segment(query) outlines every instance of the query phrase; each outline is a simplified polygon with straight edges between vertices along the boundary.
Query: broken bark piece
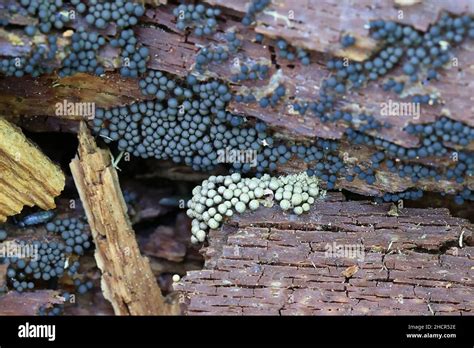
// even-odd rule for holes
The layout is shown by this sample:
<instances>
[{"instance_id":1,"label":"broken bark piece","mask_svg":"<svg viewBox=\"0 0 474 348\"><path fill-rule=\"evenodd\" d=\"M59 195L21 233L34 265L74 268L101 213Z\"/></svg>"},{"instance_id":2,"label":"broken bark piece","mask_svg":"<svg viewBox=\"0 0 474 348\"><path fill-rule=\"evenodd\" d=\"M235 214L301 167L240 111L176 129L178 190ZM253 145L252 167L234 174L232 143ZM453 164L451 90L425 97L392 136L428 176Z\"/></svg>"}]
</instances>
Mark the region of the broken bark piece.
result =
<instances>
[{"instance_id":1,"label":"broken bark piece","mask_svg":"<svg viewBox=\"0 0 474 348\"><path fill-rule=\"evenodd\" d=\"M401 209L398 216L389 215L391 204L374 205L366 201L345 201L340 193L328 193L326 199L315 203L308 214L297 218L274 207L234 216L221 230L212 230L208 236L209 245L202 250L206 260L204 270L188 272L175 287L181 294L185 303L185 313L189 315L254 314L290 315L297 314L398 315L469 314L474 310L472 295L474 289L472 247L473 225L466 220L452 217L446 209ZM464 247L460 247L459 241L461 233Z\"/></svg>"},{"instance_id":2,"label":"broken bark piece","mask_svg":"<svg viewBox=\"0 0 474 348\"><path fill-rule=\"evenodd\" d=\"M16 291L10 291L5 295L0 297L0 315L32 316L38 315L38 311L42 308L46 309L51 308L56 304L63 304L63 300L58 291L50 290L35 290L37 291L20 293Z\"/></svg>"},{"instance_id":3,"label":"broken bark piece","mask_svg":"<svg viewBox=\"0 0 474 348\"><path fill-rule=\"evenodd\" d=\"M25 205L31 206L37 206L45 210L49 210L56 207L54 198L60 194L64 188L65 182L65 177L60 168L56 165L46 156L31 142L26 138L20 129L3 118L0 118L0 222L6 221L7 217L20 213Z\"/></svg>"},{"instance_id":4,"label":"broken bark piece","mask_svg":"<svg viewBox=\"0 0 474 348\"><path fill-rule=\"evenodd\" d=\"M166 304L152 272L147 258L141 255L127 212L126 205L120 187L116 170L112 165L110 151L98 148L85 123L81 122L79 134L79 145L78 154L70 165L73 177L87 216L96 248L95 257L98 266L102 273L101 285L105 298L110 301L116 315L153 315L172 314L174 309Z\"/></svg>"}]
</instances>

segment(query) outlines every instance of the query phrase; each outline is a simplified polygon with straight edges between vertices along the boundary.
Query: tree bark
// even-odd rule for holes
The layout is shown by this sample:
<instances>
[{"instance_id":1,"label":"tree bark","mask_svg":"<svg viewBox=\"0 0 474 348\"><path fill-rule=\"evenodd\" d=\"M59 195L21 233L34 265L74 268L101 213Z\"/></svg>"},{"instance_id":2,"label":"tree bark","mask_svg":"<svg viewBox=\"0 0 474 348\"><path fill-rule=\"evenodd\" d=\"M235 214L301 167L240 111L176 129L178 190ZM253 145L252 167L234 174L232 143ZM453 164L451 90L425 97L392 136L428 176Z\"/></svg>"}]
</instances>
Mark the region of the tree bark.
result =
<instances>
[{"instance_id":1,"label":"tree bark","mask_svg":"<svg viewBox=\"0 0 474 348\"><path fill-rule=\"evenodd\" d=\"M306 217L297 217L283 213L279 208L263 209L235 216L221 231L211 231L208 237L209 245L201 251L206 259L203 271L190 271L174 288L180 292L185 314L191 315L252 314L287 315L301 314L310 315L346 314L351 315L461 315L472 314L474 307L472 300L474 262L471 256L474 249L473 225L463 219L452 217L446 209L396 209L390 204L375 205L366 201L346 201L341 194L329 193L327 197L315 203ZM329 246L340 246L354 252L342 255L326 253ZM360 246L364 253L354 253Z\"/></svg>"}]
</instances>

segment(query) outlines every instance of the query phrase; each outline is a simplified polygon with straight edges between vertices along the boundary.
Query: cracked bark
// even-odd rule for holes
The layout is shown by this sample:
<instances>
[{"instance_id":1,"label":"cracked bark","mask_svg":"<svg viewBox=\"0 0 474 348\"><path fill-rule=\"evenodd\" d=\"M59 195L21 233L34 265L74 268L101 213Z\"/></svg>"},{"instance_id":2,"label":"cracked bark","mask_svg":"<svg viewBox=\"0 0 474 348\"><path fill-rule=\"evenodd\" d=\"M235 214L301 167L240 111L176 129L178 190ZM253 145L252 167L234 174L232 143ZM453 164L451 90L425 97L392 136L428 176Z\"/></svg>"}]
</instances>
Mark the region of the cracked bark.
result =
<instances>
[{"instance_id":1,"label":"cracked bark","mask_svg":"<svg viewBox=\"0 0 474 348\"><path fill-rule=\"evenodd\" d=\"M398 216L389 216L390 204L375 205L365 201L345 201L341 194L331 193L326 198L315 203L308 215L299 218L281 212L278 208L263 209L237 216L227 223L221 231L210 231L209 245L202 250L206 261L203 271L190 271L174 288L182 293L185 313L189 315L214 314L272 314L276 315L309 314L338 314L355 315L368 314L433 315L462 314L471 314L474 308L472 297L474 293L473 225L464 219L452 217L446 209L401 209ZM341 245L363 244L365 254L363 260L347 257L325 257L326 244ZM355 264L359 269L348 278L340 273ZM458 241L462 231L463 235L461 248Z\"/></svg>"}]
</instances>

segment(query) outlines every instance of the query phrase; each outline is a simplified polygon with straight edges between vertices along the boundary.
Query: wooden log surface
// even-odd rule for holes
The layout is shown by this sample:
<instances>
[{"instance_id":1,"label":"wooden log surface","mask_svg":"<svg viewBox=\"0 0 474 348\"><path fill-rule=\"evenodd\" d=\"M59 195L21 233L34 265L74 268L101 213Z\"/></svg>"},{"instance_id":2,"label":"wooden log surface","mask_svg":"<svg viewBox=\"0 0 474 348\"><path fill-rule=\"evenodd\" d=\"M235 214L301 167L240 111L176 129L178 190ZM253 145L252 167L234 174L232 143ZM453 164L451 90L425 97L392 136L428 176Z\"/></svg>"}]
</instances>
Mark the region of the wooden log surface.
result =
<instances>
[{"instance_id":1,"label":"wooden log surface","mask_svg":"<svg viewBox=\"0 0 474 348\"><path fill-rule=\"evenodd\" d=\"M307 216L301 217L283 213L278 208L262 209L233 217L222 230L212 230L208 236L209 245L201 251L205 258L204 270L188 272L174 288L180 291L185 313L189 315L267 314L272 315L329 315L333 314L356 315L472 315L474 311L474 261L471 254L474 250L473 225L466 220L450 216L448 209L395 209L389 204L374 205L366 201L345 201L341 194L329 193L326 199L316 202ZM361 247L364 253L339 255L326 254L328 245L345 247L356 252L355 246Z\"/></svg>"},{"instance_id":2,"label":"wooden log surface","mask_svg":"<svg viewBox=\"0 0 474 348\"><path fill-rule=\"evenodd\" d=\"M191 271L176 287L181 293L186 314L454 314L470 315L473 309L473 226L464 220L450 216L446 209L403 209L398 211L388 204L374 205L364 201L346 203L340 194L330 193L326 200L316 204L309 215L301 218L283 214L276 208L236 217L220 231L212 231L209 236L209 246L204 249L206 263L204 271ZM174 5L148 8L139 26L134 29L140 42L150 49L151 57L148 66L183 78L192 70L198 48L208 44L225 44L224 31L237 29L244 45L235 58L244 63L258 62L269 65L273 83L285 83L288 96L275 108L262 109L256 104L229 103L229 111L266 121L277 137L285 140L311 142L317 137L340 140L340 156L355 164L367 162L375 148L350 145L343 136L346 125L342 123L325 124L309 114L302 116L288 108L293 102L317 99L322 80L331 74L324 64L333 55L359 60L369 57L378 47L368 36L367 22L373 19L395 20L425 32L443 11L474 14L474 4L469 1L426 0L414 6L403 7L404 18L397 18L399 8L391 2L321 0L316 7L313 2L273 0L269 8L257 16L257 28L245 28L239 23L249 1L208 0L224 9L218 32L206 40L178 31L171 12ZM129 221L124 218L126 209L107 152L96 148L92 140L71 166L92 228L97 248L97 262L104 273L103 284L104 294L113 303L116 314L167 314L176 312L176 308L168 307L157 290L148 262L141 257ZM371 135L407 147L419 147L419 139L402 130L409 123L428 123L445 116L474 126L474 65L474 43L467 41L453 51L460 65L442 70L440 80L408 88L401 97L381 90L382 80L370 83L362 89L348 92L336 105L342 110L371 113L379 121L387 121L394 126ZM0 77L0 114L29 130L38 131L79 131L78 120L55 115L55 104L65 100L91 102L107 108L146 99L140 92L137 79L123 79L117 74L118 52L110 47L100 50L100 58L108 71L103 77L81 74L59 79L55 74L34 79L29 78ZM464 186L448 180L437 182L421 179L417 184L393 174L383 166L376 172L377 182L372 186L357 179L350 183L340 179L335 187L367 195L402 191L412 187L429 191L454 192L465 186L474 189L474 178L468 177ZM396 102L421 93L439 94L441 105L423 106L420 119L381 116L381 103L390 99ZM0 51L7 57L27 56L31 49L31 41L18 26L7 32L0 28ZM278 37L311 50L311 66L307 67L278 58L273 39ZM160 237L164 232L159 229L152 235L172 248L164 251L162 245L149 240L143 244L146 254L171 260L183 260L183 247L172 238ZM341 245L362 245L365 253L363 260L325 257L325 247L334 243ZM237 69L232 58L227 63L210 65L205 77L217 77L228 82ZM244 93L250 89L258 94L269 88L267 80L256 83L230 83L232 91ZM353 33L357 38L356 47L343 51L338 43L343 33ZM293 158L289 165L278 168L283 173L305 170L307 165ZM451 162L446 158L427 158L419 162L442 168ZM111 194L112 203L96 192L96 178L107 181L103 193ZM30 25L30 18L17 17L10 23L21 26ZM263 45L254 42L255 31L266 35ZM86 175L85 168L99 158L100 165ZM58 40L61 51L70 39L66 35ZM113 36L116 29L112 25L100 33ZM117 221L113 222L103 218L108 210ZM286 26L291 9L295 16L290 26ZM59 68L62 51L54 65ZM398 67L388 77L401 73ZM129 270L123 276L121 266ZM459 148L448 144L453 152ZM76 29L82 22L71 25Z\"/></svg>"},{"instance_id":3,"label":"wooden log surface","mask_svg":"<svg viewBox=\"0 0 474 348\"><path fill-rule=\"evenodd\" d=\"M11 291L0 297L0 315L4 316L10 315L37 316L40 308L47 309L51 309L55 304L59 305L64 303L64 299L60 295L58 291L52 290L38 290L31 292L26 292L22 293L15 291Z\"/></svg>"},{"instance_id":4,"label":"wooden log surface","mask_svg":"<svg viewBox=\"0 0 474 348\"><path fill-rule=\"evenodd\" d=\"M423 0L411 6L403 6L393 1L383 1L361 0L357 1L345 0L336 1L332 0L320 0L316 1L304 0L285 1L281 0L273 0L265 10L258 14L256 19L257 23L255 31L274 38L283 37L296 46L304 47L310 50L325 52L358 60L366 58L371 49L376 48L376 43L372 42L368 34L370 21L381 19L394 21L413 26L416 30L424 31L439 18L440 13L444 11L457 15L466 13L470 14L474 13L474 4L468 0L453 1L445 0ZM221 6L245 14L250 3L246 0L228 1L224 0L205 0L208 4ZM347 33L356 37L356 48L343 49L340 43L340 38Z\"/></svg>"},{"instance_id":5,"label":"wooden log surface","mask_svg":"<svg viewBox=\"0 0 474 348\"><path fill-rule=\"evenodd\" d=\"M223 32L237 28L243 42L243 48L236 56L242 62L262 62L270 65L274 80L284 83L290 97L275 108L262 109L258 105L231 102L228 107L230 111L266 121L278 137L292 141L311 142L315 137L340 139L340 155L345 154L359 164L368 159L375 148L355 147L347 143L343 136L346 125L341 122L325 124L308 113L303 116L291 111L289 107L295 100L313 100L317 97L322 80L331 74L323 64L330 56L327 48L335 46L333 33L348 30L361 30L360 36L368 36L360 18L392 19L396 9L390 2L380 2L375 12L358 3L349 15L359 20L343 21L347 13L348 1L325 0L325 11L319 11L311 7L309 2L302 1L295 15L302 14L300 8L308 12L291 30L286 30L280 21L272 22L273 17L265 12L257 16L257 30L271 30L274 37L281 37L293 42L303 35L303 26L319 31L323 25L325 30L307 40L311 46L312 64L308 67L295 63L290 64L273 53L274 42L266 37L263 46L254 42L254 31L242 26L238 20L246 6L244 1L214 3L224 6L224 14L219 24L219 31L210 38L205 40L178 31L172 14L173 5L149 8L142 20L142 25L135 30L139 40L150 49L152 59L148 63L149 68L158 69L183 77L192 70L196 53L200 47L208 43L224 43ZM377 120L390 122L394 127L369 134L408 148L420 145L419 139L402 130L409 123L422 123L431 122L444 115L473 126L474 70L472 65L474 48L472 41L467 41L454 51L459 63L459 67L442 70L440 80L409 88L402 97L385 92L381 88L382 80L371 83L366 87L356 91L351 91L338 102L338 107L343 110L372 113ZM12 118L21 125L37 130L77 131L77 123L55 116L54 105L62 100L95 102L98 107L109 107L127 104L144 98L139 90L137 80L120 78L117 73L110 71L117 65L107 48L101 55L110 70L104 78L81 74L61 79L54 76L44 76L34 81L30 78L0 78L0 113ZM368 195L378 195L383 192L399 192L413 187L425 190L451 193L465 186L474 190L474 179L468 176L464 185L457 183L453 180L443 180L438 183L432 180L421 180L415 185L408 179L393 175L383 165L377 172L377 182L373 185L368 185L357 179L350 183L341 179L335 186ZM426 30L444 10L454 13L473 13L472 4L467 1L454 2L444 1L426 1L403 10L408 14L400 22L413 25L420 30ZM383 116L380 111L382 103L390 99L396 102L405 100L409 95L425 92L440 94L441 105L422 105L420 118ZM208 76L215 76L228 81L235 72L234 59L225 63L209 65ZM428 158L419 161L437 168L445 166L450 160L448 155L442 158ZM281 1L274 1L269 11L280 11L282 16L287 9ZM250 84L230 84L233 91L248 90ZM327 15L334 19L329 24L318 20ZM35 119L27 118L18 119L19 115L34 116L50 116ZM259 81L256 88L265 89L268 81ZM294 166L301 170L307 167L293 162ZM0 44L0 48L5 47L9 41L4 39ZM457 151L458 147L447 144L452 151ZM420 9L425 11L426 15L419 15ZM114 28L107 28L106 32L114 32ZM281 172L288 172L286 168L280 168ZM472 142L467 149L473 150ZM393 73L399 73L399 67Z\"/></svg>"}]
</instances>

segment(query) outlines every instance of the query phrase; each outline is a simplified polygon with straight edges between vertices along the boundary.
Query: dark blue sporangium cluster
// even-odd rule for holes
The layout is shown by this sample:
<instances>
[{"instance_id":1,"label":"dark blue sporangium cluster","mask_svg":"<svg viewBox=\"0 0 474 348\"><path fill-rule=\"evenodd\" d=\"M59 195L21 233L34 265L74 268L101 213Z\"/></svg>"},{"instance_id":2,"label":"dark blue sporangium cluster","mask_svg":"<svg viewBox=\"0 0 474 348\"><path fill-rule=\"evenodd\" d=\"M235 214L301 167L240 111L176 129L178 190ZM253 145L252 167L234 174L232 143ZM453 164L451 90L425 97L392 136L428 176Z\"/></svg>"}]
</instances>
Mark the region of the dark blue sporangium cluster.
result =
<instances>
[{"instance_id":1,"label":"dark blue sporangium cluster","mask_svg":"<svg viewBox=\"0 0 474 348\"><path fill-rule=\"evenodd\" d=\"M415 160L429 156L445 156L451 154L445 143L451 143L465 146L473 140L473 128L459 122L450 120L446 118L442 118L432 123L423 125L409 125L406 129L409 133L419 135L422 145L417 148L407 148L349 129L346 132L350 141L356 144L365 144L382 148L388 154L398 159L396 161L379 152L371 157L372 168L377 168L383 163L389 171L394 173L403 178L410 178L413 183L417 183L420 179L430 179L438 181L444 179L453 180L460 184L464 183L465 177L474 175L474 157L472 153L464 151L453 152L457 156L452 159L452 163L443 171L420 163L408 163L407 160ZM469 189L465 188L456 196L455 201L460 204L466 199L472 199L472 193ZM354 172L362 172L356 166Z\"/></svg>"},{"instance_id":2,"label":"dark blue sporangium cluster","mask_svg":"<svg viewBox=\"0 0 474 348\"><path fill-rule=\"evenodd\" d=\"M31 53L29 57L20 57L5 59L1 60L0 71L7 76L23 77L26 73L33 77L37 77L45 73L51 73L53 70L52 64L54 61L56 53L58 49L57 42L57 38L54 34L47 37L47 43L41 44L35 44L32 48Z\"/></svg>"},{"instance_id":3,"label":"dark blue sporangium cluster","mask_svg":"<svg viewBox=\"0 0 474 348\"><path fill-rule=\"evenodd\" d=\"M379 40L381 39L390 42L399 42L408 48L406 52L409 61L404 64L403 69L404 73L410 76L411 81L417 81L419 73L424 68L429 68L428 72L432 78L436 78L436 70L442 66L450 60L450 46L461 43L467 37L474 38L474 20L469 16L454 17L448 14L444 13L438 22L433 25L425 34L421 35L409 27L400 25L393 22L375 21L371 23L372 37Z\"/></svg>"},{"instance_id":4,"label":"dark blue sporangium cluster","mask_svg":"<svg viewBox=\"0 0 474 348\"><path fill-rule=\"evenodd\" d=\"M405 85L404 82L398 82L391 78L384 83L383 88L384 91L390 91L390 90L398 94L401 94L403 90Z\"/></svg>"},{"instance_id":5,"label":"dark blue sporangium cluster","mask_svg":"<svg viewBox=\"0 0 474 348\"><path fill-rule=\"evenodd\" d=\"M80 279L75 279L74 282L75 288L76 286L76 291L80 294L84 294L93 288L93 282L91 281L87 281L83 282L82 283Z\"/></svg>"},{"instance_id":6,"label":"dark blue sporangium cluster","mask_svg":"<svg viewBox=\"0 0 474 348\"><path fill-rule=\"evenodd\" d=\"M202 74L204 73L208 65L212 63L220 64L228 60L230 56L228 52L236 53L240 48L242 44L241 40L239 39L234 31L230 31L225 34L225 38L227 42L227 47L222 45L210 45L206 47L202 47L198 52L195 59L195 70Z\"/></svg>"},{"instance_id":7,"label":"dark blue sporangium cluster","mask_svg":"<svg viewBox=\"0 0 474 348\"><path fill-rule=\"evenodd\" d=\"M352 46L355 44L356 40L352 35L347 34L347 35L342 36L341 41L342 46L345 48Z\"/></svg>"},{"instance_id":8,"label":"dark blue sporangium cluster","mask_svg":"<svg viewBox=\"0 0 474 348\"><path fill-rule=\"evenodd\" d=\"M74 253L78 255L83 255L85 250L91 247L90 238L90 232L88 232L86 228L86 224L80 220L75 218L70 219L58 219L53 222L51 222L46 225L46 229L50 232L56 233L60 234L66 245L65 250L66 253Z\"/></svg>"},{"instance_id":9,"label":"dark blue sporangium cluster","mask_svg":"<svg viewBox=\"0 0 474 348\"><path fill-rule=\"evenodd\" d=\"M422 104L426 104L433 105L437 103L437 98L433 96L429 95L421 95L417 94L412 96L412 101L413 103Z\"/></svg>"},{"instance_id":10,"label":"dark blue sporangium cluster","mask_svg":"<svg viewBox=\"0 0 474 348\"><path fill-rule=\"evenodd\" d=\"M234 32L236 31L230 31L225 34L225 38L230 51L234 53L238 51L241 47L242 46L242 42L241 39L238 38L236 33Z\"/></svg>"},{"instance_id":11,"label":"dark blue sporangium cluster","mask_svg":"<svg viewBox=\"0 0 474 348\"><path fill-rule=\"evenodd\" d=\"M375 200L378 202L397 202L401 200L417 200L423 197L423 191L421 190L406 190L406 191L394 193L386 193L381 197L379 197Z\"/></svg>"},{"instance_id":12,"label":"dark blue sporangium cluster","mask_svg":"<svg viewBox=\"0 0 474 348\"><path fill-rule=\"evenodd\" d=\"M83 2L77 1L73 1L78 12L84 14L87 10L88 14L85 17L86 22L100 29L106 28L109 23L115 23L119 29L118 36L110 41L111 46L121 48L121 54L120 74L124 77L137 77L146 71L146 64L149 57L149 50L138 42L134 32L130 27L135 26L138 22L138 18L144 15L145 11L143 5L130 1L116 0L112 2L101 2L93 0L88 3L87 9ZM94 66L97 61L96 56L89 52L88 58ZM99 75L103 73L104 69L99 65L94 72ZM90 32L93 38L100 37L96 32ZM80 54L81 51L76 54Z\"/></svg>"},{"instance_id":13,"label":"dark blue sporangium cluster","mask_svg":"<svg viewBox=\"0 0 474 348\"><path fill-rule=\"evenodd\" d=\"M121 48L121 67L120 72L123 77L135 77L146 71L146 63L149 58L149 53L148 49L139 44L132 29L126 29L138 23L138 18L144 15L145 9L141 4L135 2L119 0L111 1L102 1L92 0L86 3L78 0L72 0L71 4L75 6L76 11L84 16L87 23L98 29L103 29L113 22L118 26L118 38L111 40L112 46ZM65 52L68 54L62 63L62 67L59 72L59 76L63 77L79 72L101 75L105 72L97 57L98 50L106 44L105 38L96 32L79 27L71 37L71 46L65 47ZM56 37L51 35L48 39L48 45L38 44L27 59L22 57L2 60L0 68L1 72L9 76L21 77L26 73L36 77L44 73L51 73L57 48ZM39 30L44 33L48 33L53 29L65 29L65 24L69 22L70 9L60 0L51 1L21 0L19 6L9 6L9 11L33 16L39 19ZM26 35L33 36L37 33L37 26L29 25L25 27Z\"/></svg>"},{"instance_id":14,"label":"dark blue sporangium cluster","mask_svg":"<svg viewBox=\"0 0 474 348\"><path fill-rule=\"evenodd\" d=\"M83 14L87 12L85 19L88 24L93 24L97 29L105 29L109 23L114 22L119 28L125 28L136 25L138 22L138 18L144 15L145 11L144 7L141 4L129 1L118 0L101 2L96 0L90 0L87 5L79 0L71 0L71 3L76 6L76 10L80 13Z\"/></svg>"},{"instance_id":15,"label":"dark blue sporangium cluster","mask_svg":"<svg viewBox=\"0 0 474 348\"><path fill-rule=\"evenodd\" d=\"M271 2L271 0L253 0L248 6L247 11L243 19L242 20L242 24L246 26L250 26L255 20L256 14L257 14L265 9Z\"/></svg>"},{"instance_id":16,"label":"dark blue sporangium cluster","mask_svg":"<svg viewBox=\"0 0 474 348\"><path fill-rule=\"evenodd\" d=\"M474 190L471 190L467 188L465 188L457 194L456 194L454 198L454 202L459 205L460 205L464 204L465 200L474 201Z\"/></svg>"},{"instance_id":17,"label":"dark blue sporangium cluster","mask_svg":"<svg viewBox=\"0 0 474 348\"><path fill-rule=\"evenodd\" d=\"M292 104L293 110L303 115L309 110L324 123L341 121L348 125L346 133L350 136L357 133L358 134L374 130L380 130L383 128L391 128L391 125L387 122L381 122L375 119L373 115L362 113L355 115L347 111L342 111L335 108L336 96L326 92L326 88L323 82L323 87L320 92L320 96L318 101L313 101L309 102L305 101L297 101Z\"/></svg>"},{"instance_id":18,"label":"dark blue sporangium cluster","mask_svg":"<svg viewBox=\"0 0 474 348\"><path fill-rule=\"evenodd\" d=\"M90 247L90 234L86 229L86 225L76 218L58 220L47 224L46 228L49 232L60 233L65 243L56 241L47 236L42 240L36 240L30 243L24 240L15 241L25 250L25 258L13 257L4 257L3 262L9 265L7 271L7 280L15 290L20 292L33 289L38 286L45 283L48 288L51 281L63 277L66 271L68 275L72 277L77 273L80 264L78 260L70 263L68 260L72 254L82 255L85 249Z\"/></svg>"},{"instance_id":19,"label":"dark blue sporangium cluster","mask_svg":"<svg viewBox=\"0 0 474 348\"><path fill-rule=\"evenodd\" d=\"M296 58L304 65L308 65L310 64L310 60L309 53L302 48L297 46L296 51L283 39L278 39L276 43L277 46L279 50L278 53L279 57L284 58L290 61L294 61Z\"/></svg>"},{"instance_id":20,"label":"dark blue sporangium cluster","mask_svg":"<svg viewBox=\"0 0 474 348\"><path fill-rule=\"evenodd\" d=\"M14 289L20 292L33 289L41 281L48 281L55 278L62 277L65 269L65 244L52 241L35 241L31 244L37 249L38 254L37 258L23 258L11 257L5 258L4 262L8 264L7 275L7 279ZM21 246L27 245L26 241L20 241L17 243Z\"/></svg>"},{"instance_id":21,"label":"dark blue sporangium cluster","mask_svg":"<svg viewBox=\"0 0 474 348\"><path fill-rule=\"evenodd\" d=\"M443 171L417 163L408 163L407 160L416 160L430 156L445 156L449 154L448 144L466 146L473 140L470 126L443 118L432 124L420 125L409 125L406 129L408 133L421 135L421 145L417 148L406 148L365 133L384 127L391 128L390 123L377 121L372 115L353 115L345 111L335 110L334 105L335 101L334 94L344 94L349 87L361 87L367 80L375 80L387 74L406 55L409 60L405 73L411 76L411 82L417 81L419 75L424 78L424 82L439 78L436 70L450 59L446 49L450 45L462 41L462 33L473 27L473 20L466 16L456 19L444 14L439 23L426 34L422 35L409 27L390 22L377 22L371 25L373 37L379 40L385 40L386 44L374 57L364 62L359 63L335 59L329 60L328 67L336 73L325 80L324 79L318 102L294 102L293 109L302 114L310 110L324 122L344 121L348 126L345 133L351 143L375 146L384 150L375 153L370 162L363 168L359 166L347 169L346 180L352 182L356 176L372 185L376 181L374 170L384 165L391 171L402 177L409 177L414 184L421 179L454 180L458 183L463 183L466 175L472 175L474 168L472 153L460 151L458 162L451 165ZM386 90L391 90L399 94L404 90L405 83L391 78L382 86ZM438 102L436 96L428 95L412 95L412 102L432 105ZM454 199L459 203L472 196L470 190L466 188ZM420 196L418 191L407 191L403 198L412 198ZM446 32L457 28L459 37L455 40L453 34ZM327 173L323 180L329 179L332 173ZM319 169L323 169L324 164L318 164ZM397 161L392 160L389 156L396 157Z\"/></svg>"},{"instance_id":22,"label":"dark blue sporangium cluster","mask_svg":"<svg viewBox=\"0 0 474 348\"><path fill-rule=\"evenodd\" d=\"M293 146L292 151L296 153L298 157L304 159L305 163L310 163L315 160L318 162L314 165L310 166L306 173L310 176L314 175L327 183L327 189L334 189L338 176L346 174L346 169L342 160L337 153L338 147L337 142L329 140L318 139L313 146L308 147L302 146Z\"/></svg>"},{"instance_id":23,"label":"dark blue sporangium cluster","mask_svg":"<svg viewBox=\"0 0 474 348\"><path fill-rule=\"evenodd\" d=\"M205 69L209 64L214 63L218 64L228 60L229 59L229 55L226 49L222 46L218 46L216 47L204 47L200 49L196 57L195 64L195 69L200 73L204 73Z\"/></svg>"},{"instance_id":24,"label":"dark blue sporangium cluster","mask_svg":"<svg viewBox=\"0 0 474 348\"><path fill-rule=\"evenodd\" d=\"M220 15L221 11L218 9L206 6L202 4L195 5L191 4L186 5L182 4L177 7L173 10L173 14L176 18L177 22L177 28L180 30L184 30L187 28L193 28L196 36L210 35L216 31L217 27L217 22L216 17Z\"/></svg>"},{"instance_id":25,"label":"dark blue sporangium cluster","mask_svg":"<svg viewBox=\"0 0 474 348\"><path fill-rule=\"evenodd\" d=\"M10 12L19 13L37 17L39 20L39 30L43 33L49 33L52 28L59 29L63 29L66 23L70 22L69 13L64 6L64 2L61 0L20 0L19 3L20 8L13 6L9 7ZM31 36L36 32L36 28L33 26L27 26L26 33Z\"/></svg>"},{"instance_id":26,"label":"dark blue sporangium cluster","mask_svg":"<svg viewBox=\"0 0 474 348\"><path fill-rule=\"evenodd\" d=\"M284 97L286 93L286 89L284 85L280 84L273 92L273 93L264 97L263 97L259 100L259 104L262 108L266 108L270 105L273 107L277 105L280 100Z\"/></svg>"},{"instance_id":27,"label":"dark blue sporangium cluster","mask_svg":"<svg viewBox=\"0 0 474 348\"><path fill-rule=\"evenodd\" d=\"M442 119L435 122L438 130L435 134L433 124L421 125L411 125L407 126L407 131L414 134L417 133L422 135L421 140L422 145L417 148L406 148L382 139L372 137L372 136L356 131L350 128L346 129L346 134L351 142L357 144L362 144L371 145L383 148L390 155L403 159L411 159L424 158L430 156L442 156L449 153L448 148L442 143L451 141L461 142L461 138L463 144L469 143L472 139L471 133L472 128L459 122L455 122L462 125L462 133L452 134L446 134L442 129L443 122L447 122ZM454 122L449 120L449 125ZM459 155L460 158L465 156ZM466 155L467 159L470 156Z\"/></svg>"},{"instance_id":28,"label":"dark blue sporangium cluster","mask_svg":"<svg viewBox=\"0 0 474 348\"><path fill-rule=\"evenodd\" d=\"M335 75L327 79L327 86L333 89L336 93L343 94L348 87L360 88L366 81L373 81L385 75L390 71L406 56L406 59L403 64L403 73L408 76L411 82L434 80L438 78L437 70L450 61L452 54L451 46L461 43L466 37L474 39L474 21L470 16L454 17L448 14L443 14L438 22L433 25L426 33L421 34L409 26L400 24L390 21L377 20L370 23L371 34L372 38L385 42L385 47L373 57L361 63L353 62L346 59L334 59L328 62L328 68L335 71ZM390 80L384 85L384 89L389 90L393 89L397 93L401 93L404 87L403 83ZM343 40L343 45L350 43L346 35Z\"/></svg>"},{"instance_id":29,"label":"dark blue sporangium cluster","mask_svg":"<svg viewBox=\"0 0 474 348\"><path fill-rule=\"evenodd\" d=\"M149 58L149 49L139 44L137 39L132 29L121 30L119 39L113 39L110 44L114 47L121 47L121 65L120 74L124 77L137 77L146 71L146 63Z\"/></svg>"},{"instance_id":30,"label":"dark blue sporangium cluster","mask_svg":"<svg viewBox=\"0 0 474 348\"><path fill-rule=\"evenodd\" d=\"M348 60L340 59L331 59L327 64L328 69L332 70L336 73L323 82L323 87L329 91L333 91L338 94L344 94L349 87L360 88L367 80L375 80L387 74L400 60L404 53L403 49L399 47L389 46L378 53L373 60L367 60L364 62L352 62Z\"/></svg>"},{"instance_id":31,"label":"dark blue sporangium cluster","mask_svg":"<svg viewBox=\"0 0 474 348\"><path fill-rule=\"evenodd\" d=\"M417 182L421 179L425 179L429 178L437 181L441 180L442 176L436 169L420 164L411 164L400 162L398 164L392 160L387 160L386 165L389 171L395 173L399 176L403 178L405 177L410 178L413 183Z\"/></svg>"},{"instance_id":32,"label":"dark blue sporangium cluster","mask_svg":"<svg viewBox=\"0 0 474 348\"><path fill-rule=\"evenodd\" d=\"M334 96L325 93L323 89L320 92L320 97L318 101L313 101L309 102L305 101L294 102L292 105L294 110L298 112L303 115L309 110L313 112L316 117L320 118L324 123L332 118L328 116L328 112L334 108L334 104L335 100Z\"/></svg>"},{"instance_id":33,"label":"dark blue sporangium cluster","mask_svg":"<svg viewBox=\"0 0 474 348\"><path fill-rule=\"evenodd\" d=\"M164 73L160 71L156 70L149 70L147 76L139 81L139 86L142 92L142 94L156 97L160 101L165 99L168 95L169 91L179 96L183 95L188 98L192 97L192 92L188 89L182 89L181 87L177 86L175 80L168 76Z\"/></svg>"},{"instance_id":34,"label":"dark blue sporangium cluster","mask_svg":"<svg viewBox=\"0 0 474 348\"><path fill-rule=\"evenodd\" d=\"M218 151L228 148L245 150L250 148L257 151L261 149L263 140L268 138L265 132L257 132L256 128L244 125L245 121L242 117L226 112L225 107L232 97L227 86L216 81L200 83L190 74L185 81L170 85L169 78L163 78L164 74L160 72L150 72L148 77L159 75L161 77L142 80L141 85L145 93L155 95L160 91L165 92L166 104L157 100L135 103L128 106L107 110L99 109L93 122L95 132L102 136L106 142L117 141L119 150L127 151L138 157L147 158L170 159L177 163L184 163L196 170L210 170L219 164ZM236 169L250 170L248 164L233 163Z\"/></svg>"},{"instance_id":35,"label":"dark blue sporangium cluster","mask_svg":"<svg viewBox=\"0 0 474 348\"><path fill-rule=\"evenodd\" d=\"M70 54L63 60L62 65L63 66L58 75L62 77L72 75L78 72L84 73L88 72L98 75L104 74L105 70L100 64L97 59L97 53L100 47L104 46L106 42L104 37L95 32L87 32L83 27L79 27L72 36L71 41Z\"/></svg>"},{"instance_id":36,"label":"dark blue sporangium cluster","mask_svg":"<svg viewBox=\"0 0 474 348\"><path fill-rule=\"evenodd\" d=\"M423 144L428 147L434 143L440 142L451 143L463 146L467 146L472 141L474 141L474 128L457 121L453 121L445 117L443 117L433 123L414 125L410 124L404 129L411 134L421 135L423 138ZM438 151L440 148L439 146L434 150ZM431 152L435 154L435 151Z\"/></svg>"},{"instance_id":37,"label":"dark blue sporangium cluster","mask_svg":"<svg viewBox=\"0 0 474 348\"><path fill-rule=\"evenodd\" d=\"M268 77L269 70L269 66L257 63L253 63L250 67L245 64L240 64L240 73L231 76L230 80L233 82L237 82L249 80L258 80L256 79L262 80Z\"/></svg>"}]
</instances>

